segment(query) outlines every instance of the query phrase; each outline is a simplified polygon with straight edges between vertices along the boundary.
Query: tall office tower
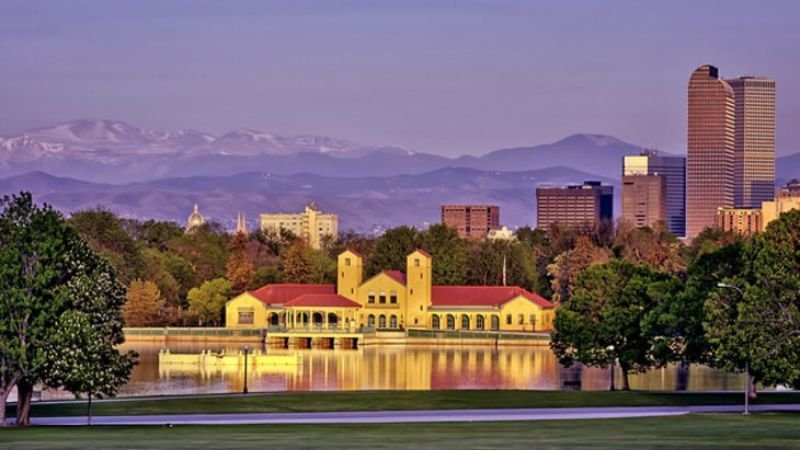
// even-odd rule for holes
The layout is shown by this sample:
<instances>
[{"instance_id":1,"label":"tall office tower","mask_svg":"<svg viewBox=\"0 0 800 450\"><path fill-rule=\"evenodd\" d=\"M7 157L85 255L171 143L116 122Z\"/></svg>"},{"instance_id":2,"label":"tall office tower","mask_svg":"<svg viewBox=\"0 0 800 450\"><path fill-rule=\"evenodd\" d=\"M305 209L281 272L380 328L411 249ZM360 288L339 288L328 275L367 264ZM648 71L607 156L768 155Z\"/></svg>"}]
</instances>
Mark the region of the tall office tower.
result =
<instances>
[{"instance_id":1,"label":"tall office tower","mask_svg":"<svg viewBox=\"0 0 800 450\"><path fill-rule=\"evenodd\" d=\"M661 156L654 150L645 149L638 155L624 156L623 161L623 176L648 175L659 175L664 178L665 190L665 197L664 201L665 217L669 231L676 236L685 236L686 232L686 158L678 156ZM623 203L625 197L624 186L623 188ZM625 216L623 206L623 218Z\"/></svg>"},{"instance_id":2,"label":"tall office tower","mask_svg":"<svg viewBox=\"0 0 800 450\"><path fill-rule=\"evenodd\" d=\"M703 65L695 70L691 75L688 87L688 139L687 162L687 221L686 234L689 239L693 238L705 228L715 226L717 209L733 207L735 178L734 161L734 125L735 111L734 92L730 85L719 77L718 68L708 65Z\"/></svg>"},{"instance_id":3,"label":"tall office tower","mask_svg":"<svg viewBox=\"0 0 800 450\"><path fill-rule=\"evenodd\" d=\"M638 227L652 226L661 221L666 222L666 189L665 178L661 175L651 175L642 174L638 175L624 175L622 181L622 219Z\"/></svg>"},{"instance_id":4,"label":"tall office tower","mask_svg":"<svg viewBox=\"0 0 800 450\"><path fill-rule=\"evenodd\" d=\"M486 238L489 232L500 228L499 211L499 207L492 205L443 205L441 208L441 218L442 224L456 229L460 237L465 238L481 239Z\"/></svg>"},{"instance_id":5,"label":"tall office tower","mask_svg":"<svg viewBox=\"0 0 800 450\"><path fill-rule=\"evenodd\" d=\"M735 111L734 152L735 156L735 181L734 202L737 208L760 208L762 202L772 200L775 195L775 127L776 123L775 104L775 81L767 78L759 77L742 77L725 80L734 91Z\"/></svg>"},{"instance_id":6,"label":"tall office tower","mask_svg":"<svg viewBox=\"0 0 800 450\"><path fill-rule=\"evenodd\" d=\"M613 186L601 185L600 181L585 181L583 185L557 186L544 186L536 188L537 206L537 228L547 229L554 224L574 228L596 229L604 222L611 222L613 218Z\"/></svg>"}]
</instances>

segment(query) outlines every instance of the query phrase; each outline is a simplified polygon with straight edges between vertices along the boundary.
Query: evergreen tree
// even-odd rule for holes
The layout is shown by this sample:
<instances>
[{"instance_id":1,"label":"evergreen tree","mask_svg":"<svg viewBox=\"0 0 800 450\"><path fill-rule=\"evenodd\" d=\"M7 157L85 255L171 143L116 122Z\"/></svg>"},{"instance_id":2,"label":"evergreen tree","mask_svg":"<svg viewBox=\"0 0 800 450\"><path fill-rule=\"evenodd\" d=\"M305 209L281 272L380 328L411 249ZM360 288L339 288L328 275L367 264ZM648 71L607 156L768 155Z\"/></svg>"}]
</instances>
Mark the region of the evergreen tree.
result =
<instances>
[{"instance_id":1,"label":"evergreen tree","mask_svg":"<svg viewBox=\"0 0 800 450\"><path fill-rule=\"evenodd\" d=\"M420 246L420 239L419 234L416 229L406 226L402 226L386 230L384 234L377 239L374 250L366 262L366 276L371 277L384 270L395 270L406 271L406 257Z\"/></svg>"},{"instance_id":2,"label":"evergreen tree","mask_svg":"<svg viewBox=\"0 0 800 450\"><path fill-rule=\"evenodd\" d=\"M432 255L432 282L437 285L464 285L467 272L466 249L465 242L458 235L456 230L442 224L434 224L419 235L421 247ZM403 258L403 268L398 270L405 270L405 259L410 250Z\"/></svg>"},{"instance_id":3,"label":"evergreen tree","mask_svg":"<svg viewBox=\"0 0 800 450\"><path fill-rule=\"evenodd\" d=\"M164 316L165 302L157 285L150 281L134 280L128 289L126 301L123 307L123 316L127 325L133 327L149 327L162 325L164 321Z\"/></svg>"}]
</instances>

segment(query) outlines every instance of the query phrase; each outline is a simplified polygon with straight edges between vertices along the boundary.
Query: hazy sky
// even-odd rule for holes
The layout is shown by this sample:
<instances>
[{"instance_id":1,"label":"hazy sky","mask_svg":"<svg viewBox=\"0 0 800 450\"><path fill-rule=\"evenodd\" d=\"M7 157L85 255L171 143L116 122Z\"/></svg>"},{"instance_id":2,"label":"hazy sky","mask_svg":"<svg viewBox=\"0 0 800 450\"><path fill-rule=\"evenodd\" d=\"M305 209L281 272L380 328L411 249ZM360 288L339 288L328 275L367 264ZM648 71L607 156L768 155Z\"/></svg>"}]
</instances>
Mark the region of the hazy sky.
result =
<instances>
[{"instance_id":1,"label":"hazy sky","mask_svg":"<svg viewBox=\"0 0 800 450\"><path fill-rule=\"evenodd\" d=\"M27 128L78 118L111 118L158 130L194 128L217 133L243 127L284 134L311 133L341 137L364 143L408 146L420 151L452 155L554 141L575 132L607 133L633 143L675 152L685 151L686 84L691 70L707 62L718 66L725 77L753 74L774 77L778 84L778 151L782 154L800 152L800 3L796 0L659 1L625 0L562 1L417 1L407 0L383 1L85 0L0 0L0 134L8 135Z\"/></svg>"}]
</instances>

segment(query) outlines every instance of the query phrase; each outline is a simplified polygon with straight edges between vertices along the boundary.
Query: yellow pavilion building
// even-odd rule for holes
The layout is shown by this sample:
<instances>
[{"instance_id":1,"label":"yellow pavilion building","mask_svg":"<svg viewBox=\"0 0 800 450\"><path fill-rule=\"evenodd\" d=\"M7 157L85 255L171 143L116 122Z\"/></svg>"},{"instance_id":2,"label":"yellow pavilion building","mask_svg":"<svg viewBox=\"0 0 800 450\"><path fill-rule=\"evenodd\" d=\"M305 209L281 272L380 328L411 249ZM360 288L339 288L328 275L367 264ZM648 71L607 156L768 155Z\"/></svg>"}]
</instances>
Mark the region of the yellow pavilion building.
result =
<instances>
[{"instance_id":1,"label":"yellow pavilion building","mask_svg":"<svg viewBox=\"0 0 800 450\"><path fill-rule=\"evenodd\" d=\"M407 256L406 272L396 271L384 271L363 281L363 257L356 251L346 250L337 257L337 284L270 284L256 290L244 292L226 303L226 323L229 328L260 328L279 327L291 330L312 328L351 331L363 329L392 330L415 329L518 331L522 332L545 331L551 330L555 311L553 303L537 294L516 286L432 286L432 256L423 250L416 250Z\"/></svg>"}]
</instances>

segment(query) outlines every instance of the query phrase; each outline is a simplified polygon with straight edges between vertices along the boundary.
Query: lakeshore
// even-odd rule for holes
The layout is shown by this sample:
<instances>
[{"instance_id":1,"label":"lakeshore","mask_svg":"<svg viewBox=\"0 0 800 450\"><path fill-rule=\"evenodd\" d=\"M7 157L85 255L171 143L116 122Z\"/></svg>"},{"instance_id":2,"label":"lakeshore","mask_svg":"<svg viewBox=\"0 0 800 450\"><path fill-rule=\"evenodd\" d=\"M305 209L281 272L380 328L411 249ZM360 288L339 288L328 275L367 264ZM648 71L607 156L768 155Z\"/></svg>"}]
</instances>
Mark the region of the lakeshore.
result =
<instances>
[{"instance_id":1,"label":"lakeshore","mask_svg":"<svg viewBox=\"0 0 800 450\"><path fill-rule=\"evenodd\" d=\"M214 448L240 449L261 448L268 442L270 448L339 449L369 448L376 449L434 448L445 449L527 449L534 447L553 449L593 448L597 450L639 449L702 448L708 450L739 448L756 449L779 449L798 448L800 432L797 426L798 416L793 414L768 414L745 417L733 414L719 415L694 415L635 419L484 423L435 423L422 426L418 424L328 425L276 425L160 426L131 426L19 428L3 430L0 434L0 446L22 450L80 448L89 450L137 448L148 449L183 449Z\"/></svg>"}]
</instances>

